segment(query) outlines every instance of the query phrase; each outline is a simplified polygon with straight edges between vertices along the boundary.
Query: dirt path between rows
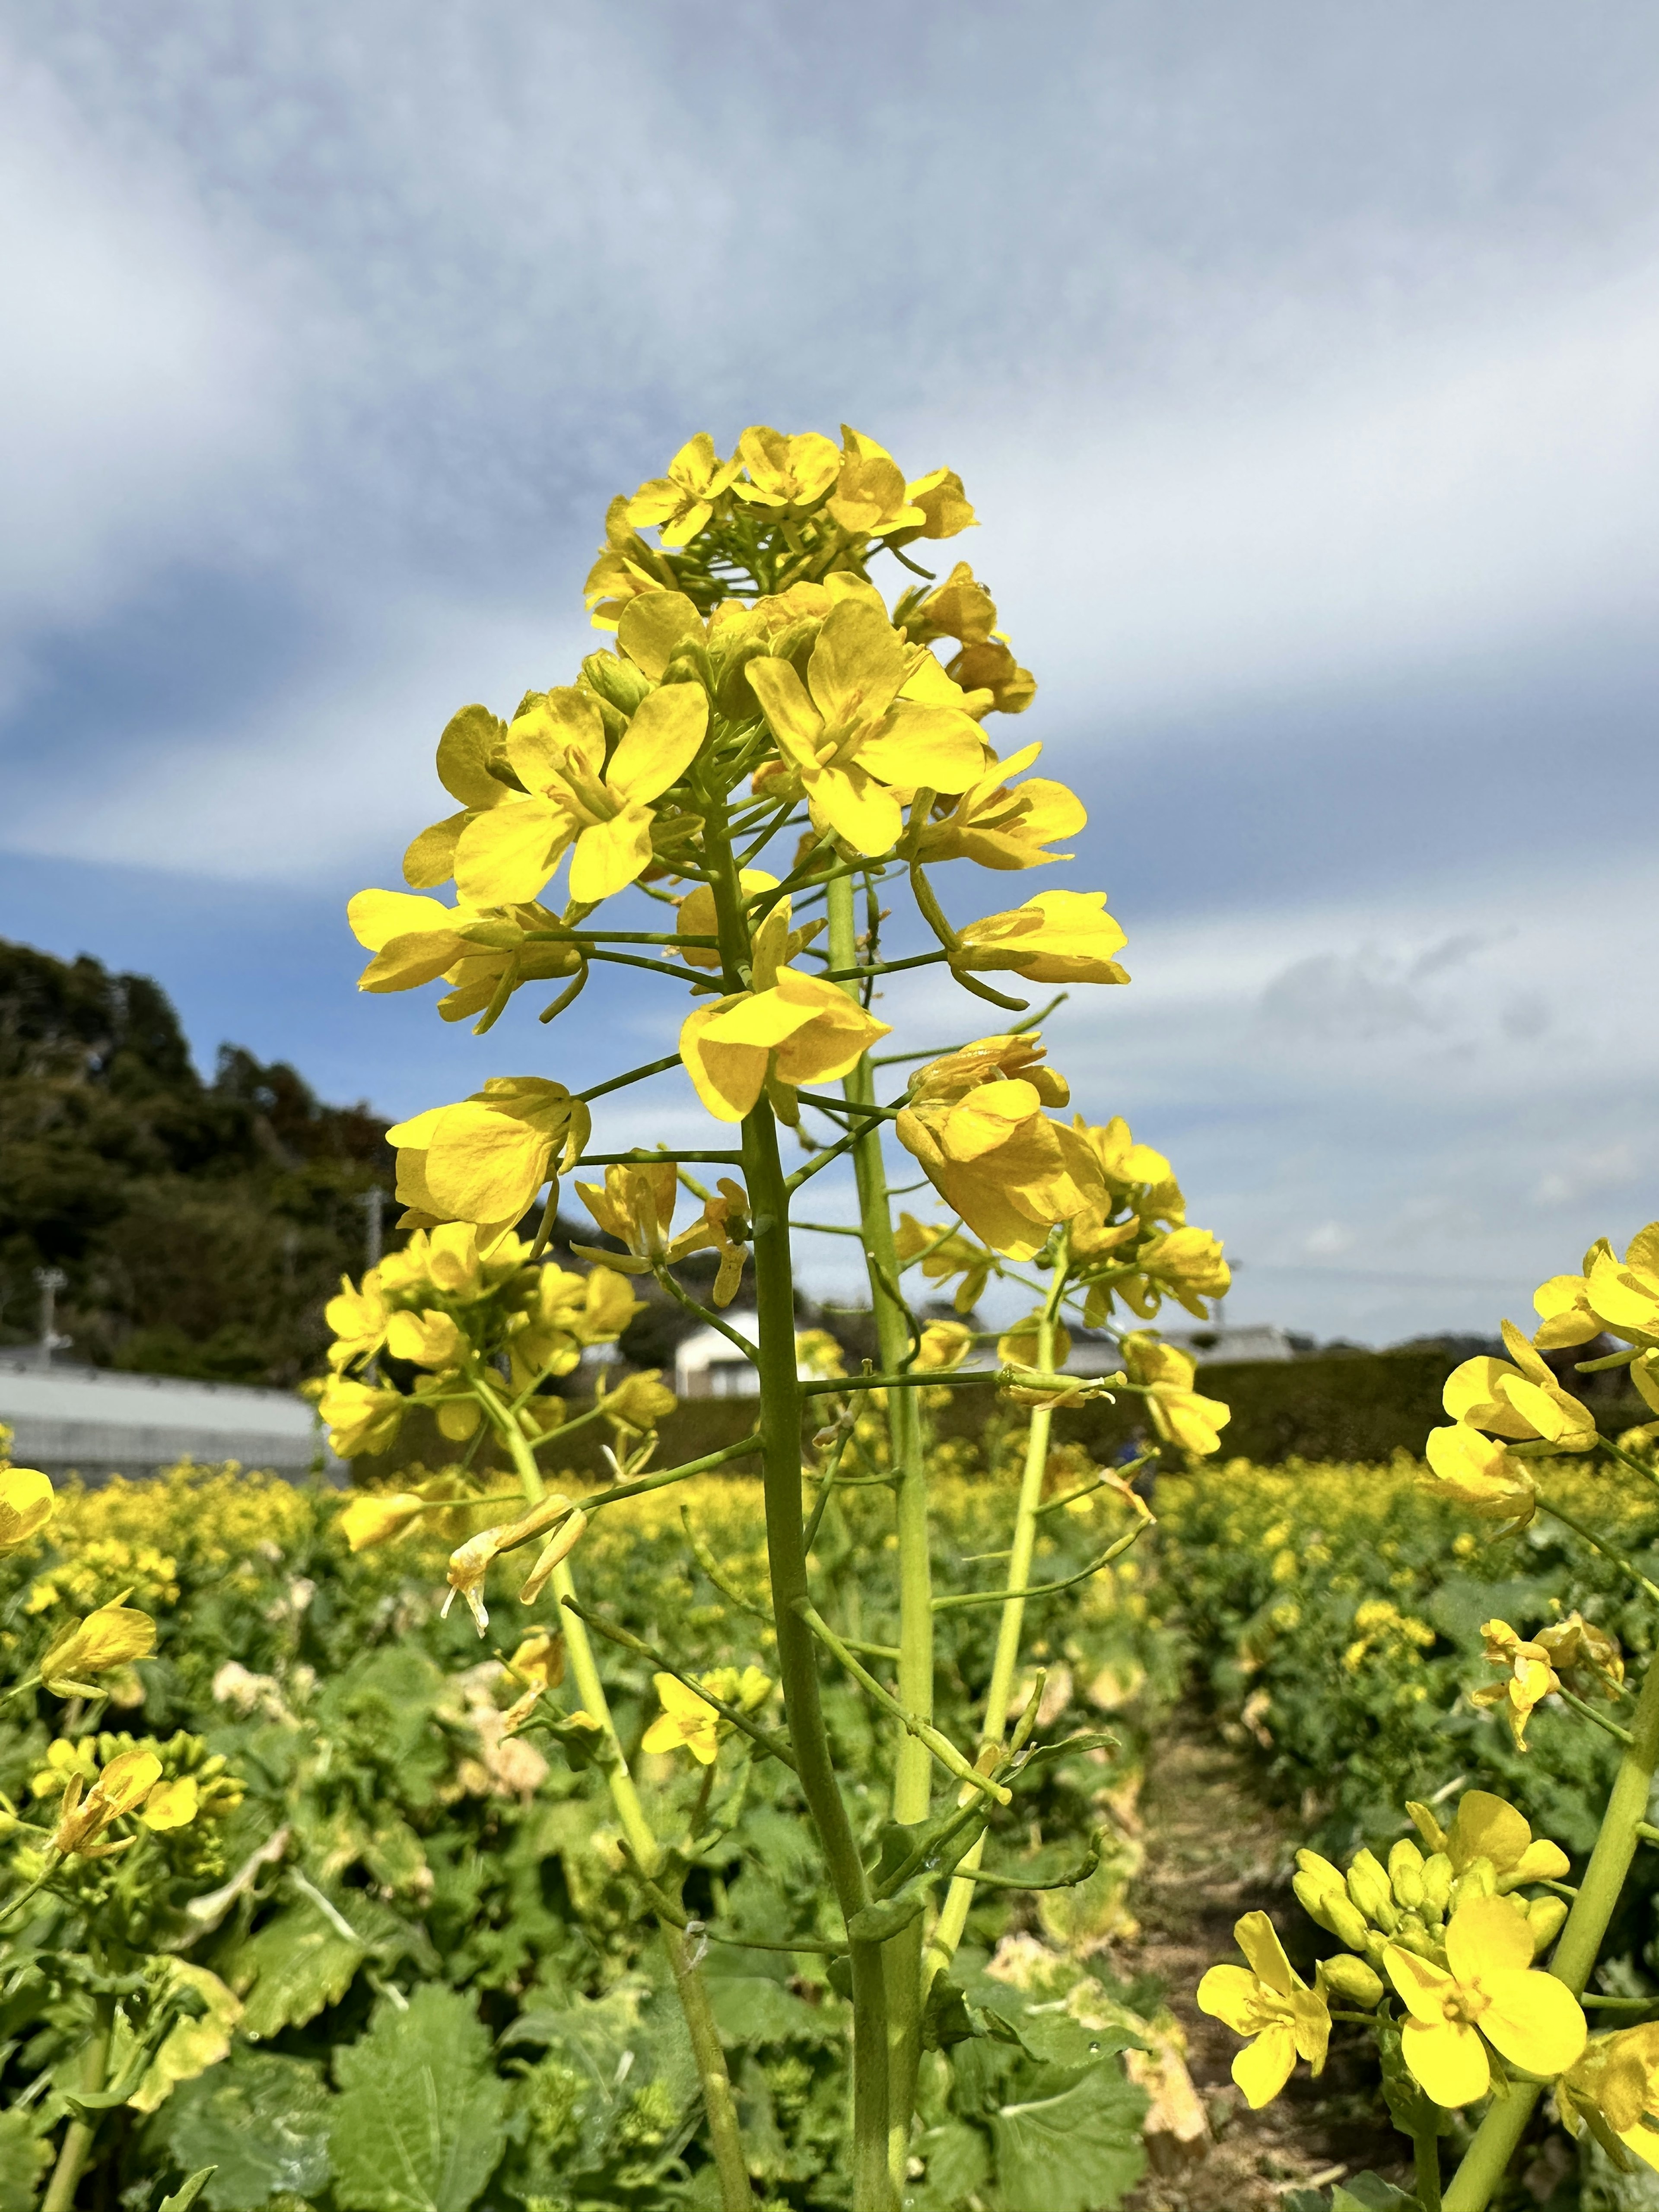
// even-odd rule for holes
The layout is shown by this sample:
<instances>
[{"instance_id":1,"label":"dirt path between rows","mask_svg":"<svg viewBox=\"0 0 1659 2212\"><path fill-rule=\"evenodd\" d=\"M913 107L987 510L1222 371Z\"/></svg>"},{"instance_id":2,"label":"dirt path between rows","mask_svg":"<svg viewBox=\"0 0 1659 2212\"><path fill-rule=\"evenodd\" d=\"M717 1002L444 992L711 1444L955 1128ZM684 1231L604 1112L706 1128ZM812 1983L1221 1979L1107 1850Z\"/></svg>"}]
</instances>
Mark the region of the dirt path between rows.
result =
<instances>
[{"instance_id":1,"label":"dirt path between rows","mask_svg":"<svg viewBox=\"0 0 1659 2212\"><path fill-rule=\"evenodd\" d=\"M1208 1966L1237 1956L1232 1924L1245 1911L1265 1908L1296 1947L1299 1911L1289 1887L1296 1838L1287 1818L1262 1801L1247 1759L1217 1742L1197 1716L1166 1735L1152 1756L1140 1809L1147 1857L1130 1899L1140 1933L1112 1947L1109 1964L1119 1977L1156 1976L1187 2039L1188 2067L1210 2122L1210 2141L1179 2153L1168 2138L1152 2138L1155 2166L1126 2203L1131 2212L1273 2212L1291 2191L1370 2169L1409 2189L1409 2163L1400 2160L1401 2138L1376 2122L1371 2098L1375 2078L1361 2054L1347 2062L1339 2047L1317 2084L1301 2066L1286 2092L1259 2114L1250 2112L1230 2076L1238 2038L1197 2010L1193 1994Z\"/></svg>"}]
</instances>

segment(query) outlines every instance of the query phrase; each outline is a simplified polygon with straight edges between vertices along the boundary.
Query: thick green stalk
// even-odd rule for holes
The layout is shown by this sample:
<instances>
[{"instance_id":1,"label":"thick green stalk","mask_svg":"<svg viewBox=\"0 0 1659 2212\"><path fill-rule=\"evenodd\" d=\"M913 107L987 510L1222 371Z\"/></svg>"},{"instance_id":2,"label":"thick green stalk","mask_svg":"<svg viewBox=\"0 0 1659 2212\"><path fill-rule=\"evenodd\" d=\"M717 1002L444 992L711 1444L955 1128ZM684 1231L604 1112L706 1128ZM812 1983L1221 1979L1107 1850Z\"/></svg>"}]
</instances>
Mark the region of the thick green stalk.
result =
<instances>
[{"instance_id":1,"label":"thick green stalk","mask_svg":"<svg viewBox=\"0 0 1659 2212\"><path fill-rule=\"evenodd\" d=\"M822 1710L817 1647L798 1607L810 1600L803 1515L803 1468L793 1283L788 1229L788 1198L773 1113L763 1097L742 1123L743 1161L753 1226L764 1510L779 1674L802 1792L817 1833L831 1887L848 1928L854 2002L853 2212L890 2212L891 2195L888 2168L887 2004L880 1945L854 1934L854 1922L870 1900L865 1871L836 1773ZM749 975L750 942L736 864L718 796L706 795L705 848L715 902L726 990L744 989Z\"/></svg>"},{"instance_id":2,"label":"thick green stalk","mask_svg":"<svg viewBox=\"0 0 1659 2212\"><path fill-rule=\"evenodd\" d=\"M658 1921L696 2058L724 2212L748 2212L753 2198L729 2073L704 1978L688 1956L680 1930L660 1914ZM549 1578L561 1620L571 1674L584 1710L599 1723L611 1747L605 1776L617 1814L636 1863L648 1880L658 1869L662 1856L628 1766L585 1624L562 1601L576 1594L568 1561L561 1561ZM532 1450L520 1426L495 1401L495 1423L512 1456L527 1503L535 1504L545 1494L545 1486ZM488 1402L495 1398L486 1385L481 1394Z\"/></svg>"},{"instance_id":3,"label":"thick green stalk","mask_svg":"<svg viewBox=\"0 0 1659 2212\"><path fill-rule=\"evenodd\" d=\"M925 1722L932 1720L934 1683L934 1620L932 1601L929 1498L921 1402L917 1392L889 1392L887 1410L900 1573L900 1612L897 1697L908 1711ZM910 1328L897 1291L900 1267L892 1224L879 1123L867 1120L852 1148L880 1367L884 1373L898 1370L911 1350ZM896 2188L902 2191L921 2055L922 1923L918 1919L889 1942L885 1952L889 2014L890 2163ZM925 1822L931 1810L932 1760L926 1744L907 1732L896 1742L892 1801L892 1818L907 1825ZM831 969L853 969L856 960L854 888L850 876L830 885L827 897ZM852 1104L873 1104L873 1077L866 1055L842 1085Z\"/></svg>"},{"instance_id":4,"label":"thick green stalk","mask_svg":"<svg viewBox=\"0 0 1659 2212\"><path fill-rule=\"evenodd\" d=\"M1000 1747L1007 1726L1019 1658L1026 1599L1023 1594L1029 1586L1052 1425L1052 1409L1043 1405L1032 1408L1005 1589L1011 1594L1004 1600L981 1735L981 1753ZM981 1834L963 1857L963 1874L952 1880L925 1954L924 1971L927 1983L949 1966L962 1938L975 1888L970 1876L982 1858L986 1838ZM1052 1369L1055 1324L1065 1285L1064 1244L1056 1257L1050 1288L1037 1322L1037 1364L1045 1372Z\"/></svg>"},{"instance_id":5,"label":"thick green stalk","mask_svg":"<svg viewBox=\"0 0 1659 2212\"><path fill-rule=\"evenodd\" d=\"M1425 2130L1413 2136L1414 2188L1422 2212L1443 2212L1437 2128L1432 2119Z\"/></svg>"},{"instance_id":6,"label":"thick green stalk","mask_svg":"<svg viewBox=\"0 0 1659 2212\"><path fill-rule=\"evenodd\" d=\"M41 2212L69 2212L94 2136L96 2121L72 2120L65 2131L55 2167L41 2206ZM114 1998L101 1995L95 1999L94 2033L84 2051L79 2087L90 2095L105 2088L114 2013Z\"/></svg>"},{"instance_id":7,"label":"thick green stalk","mask_svg":"<svg viewBox=\"0 0 1659 2212\"><path fill-rule=\"evenodd\" d=\"M1650 1661L1632 1723L1631 1741L1621 1757L1595 1849L1548 1969L1577 1995L1582 1995L1601 1946L1638 1844L1659 1756L1659 1664ZM1443 2197L1444 2212L1483 2212L1502 2180L1540 2094L1540 2085L1515 2083L1503 2099L1494 2100Z\"/></svg>"}]
</instances>

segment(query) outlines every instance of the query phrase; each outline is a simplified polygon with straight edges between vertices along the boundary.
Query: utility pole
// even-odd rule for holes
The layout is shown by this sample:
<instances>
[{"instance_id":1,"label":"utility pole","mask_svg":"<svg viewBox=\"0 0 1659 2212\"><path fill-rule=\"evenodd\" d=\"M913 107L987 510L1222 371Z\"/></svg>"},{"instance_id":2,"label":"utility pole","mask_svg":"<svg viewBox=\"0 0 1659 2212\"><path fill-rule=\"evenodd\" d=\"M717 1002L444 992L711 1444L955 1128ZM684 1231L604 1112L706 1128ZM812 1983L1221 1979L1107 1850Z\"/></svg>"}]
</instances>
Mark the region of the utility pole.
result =
<instances>
[{"instance_id":1,"label":"utility pole","mask_svg":"<svg viewBox=\"0 0 1659 2212\"><path fill-rule=\"evenodd\" d=\"M361 1194L358 1201L366 1212L366 1267L372 1268L379 1265L383 1256L384 1239L384 1212L386 1194L383 1187L376 1183Z\"/></svg>"},{"instance_id":2,"label":"utility pole","mask_svg":"<svg viewBox=\"0 0 1659 2212\"><path fill-rule=\"evenodd\" d=\"M33 1279L40 1290L40 1309L38 1361L41 1369L49 1369L54 1352L68 1347L73 1340L69 1336L58 1332L55 1326L56 1295L67 1286L67 1274L56 1266L34 1269Z\"/></svg>"}]
</instances>

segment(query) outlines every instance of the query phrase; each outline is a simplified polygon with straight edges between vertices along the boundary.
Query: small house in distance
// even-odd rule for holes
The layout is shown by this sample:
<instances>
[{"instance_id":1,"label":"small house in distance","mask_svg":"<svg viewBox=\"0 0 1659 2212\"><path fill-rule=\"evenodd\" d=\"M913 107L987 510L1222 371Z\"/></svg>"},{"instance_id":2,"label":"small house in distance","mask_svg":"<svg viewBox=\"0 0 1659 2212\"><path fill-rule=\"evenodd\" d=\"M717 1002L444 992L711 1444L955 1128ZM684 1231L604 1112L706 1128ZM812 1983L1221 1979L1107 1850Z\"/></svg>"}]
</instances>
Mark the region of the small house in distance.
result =
<instances>
[{"instance_id":1,"label":"small house in distance","mask_svg":"<svg viewBox=\"0 0 1659 2212\"><path fill-rule=\"evenodd\" d=\"M1290 1361L1297 1356L1297 1346L1289 1333L1274 1324L1262 1323L1231 1327L1218 1322L1214 1327L1188 1331L1170 1330L1164 1332L1167 1341L1190 1355L1200 1364L1220 1363L1252 1363L1266 1361Z\"/></svg>"},{"instance_id":2,"label":"small house in distance","mask_svg":"<svg viewBox=\"0 0 1659 2212\"><path fill-rule=\"evenodd\" d=\"M705 1327L683 1338L675 1348L673 1384L676 1395L682 1399L750 1398L759 1395L758 1371L737 1347L716 1329ZM752 1342L758 1337L758 1316L753 1312L732 1312L725 1316L732 1328ZM821 1371L803 1360L797 1370L804 1380Z\"/></svg>"}]
</instances>

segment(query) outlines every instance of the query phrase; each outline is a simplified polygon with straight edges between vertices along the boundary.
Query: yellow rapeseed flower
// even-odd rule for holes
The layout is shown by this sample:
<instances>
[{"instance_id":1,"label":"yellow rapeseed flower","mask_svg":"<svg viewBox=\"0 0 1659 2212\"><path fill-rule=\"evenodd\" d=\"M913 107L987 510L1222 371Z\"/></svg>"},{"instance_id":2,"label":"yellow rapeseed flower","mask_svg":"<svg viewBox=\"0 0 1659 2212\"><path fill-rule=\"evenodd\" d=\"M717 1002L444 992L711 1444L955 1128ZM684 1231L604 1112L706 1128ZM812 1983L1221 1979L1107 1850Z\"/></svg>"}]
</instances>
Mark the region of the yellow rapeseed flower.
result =
<instances>
[{"instance_id":1,"label":"yellow rapeseed flower","mask_svg":"<svg viewBox=\"0 0 1659 2212\"><path fill-rule=\"evenodd\" d=\"M1484 1864L1491 1869L1498 1893L1504 1894L1534 1881L1563 1880L1570 1870L1570 1861L1559 1846L1547 1838L1534 1838L1528 1821L1517 1809L1492 1793L1473 1790L1462 1796L1449 1831L1443 1828L1431 1808L1409 1801L1406 1808L1431 1852L1445 1854L1457 1876Z\"/></svg>"},{"instance_id":2,"label":"yellow rapeseed flower","mask_svg":"<svg viewBox=\"0 0 1659 2212\"><path fill-rule=\"evenodd\" d=\"M94 1678L152 1654L157 1632L154 1619L123 1602L131 1591L125 1591L82 1620L72 1620L58 1630L40 1662L39 1671L43 1685L56 1696L97 1695Z\"/></svg>"},{"instance_id":3,"label":"yellow rapeseed flower","mask_svg":"<svg viewBox=\"0 0 1659 2212\"><path fill-rule=\"evenodd\" d=\"M641 1741L646 1752L660 1753L685 1748L704 1766L714 1764L720 1741L729 1727L715 1707L676 1676L660 1672L653 1676L662 1709ZM763 1704L771 1689L770 1679L752 1665L741 1673L731 1667L715 1668L700 1677L702 1686L725 1703L749 1713Z\"/></svg>"},{"instance_id":4,"label":"yellow rapeseed flower","mask_svg":"<svg viewBox=\"0 0 1659 2212\"><path fill-rule=\"evenodd\" d=\"M51 1480L40 1470L14 1466L0 1468L0 1557L15 1552L31 1540L52 1518L58 1503Z\"/></svg>"},{"instance_id":5,"label":"yellow rapeseed flower","mask_svg":"<svg viewBox=\"0 0 1659 2212\"><path fill-rule=\"evenodd\" d=\"M107 1856L126 1847L132 1838L109 1844L100 1840L112 1821L135 1812L161 1780L161 1763L152 1751L136 1748L112 1758L84 1797L80 1773L70 1776L52 1843L59 1852L94 1858Z\"/></svg>"},{"instance_id":6,"label":"yellow rapeseed flower","mask_svg":"<svg viewBox=\"0 0 1659 2212\"><path fill-rule=\"evenodd\" d=\"M890 1025L876 1020L837 986L784 966L770 987L729 995L692 1010L680 1030L680 1056L707 1110L718 1120L738 1122L754 1109L769 1078L788 1089L839 1079L851 1073L870 1045L890 1032Z\"/></svg>"},{"instance_id":7,"label":"yellow rapeseed flower","mask_svg":"<svg viewBox=\"0 0 1659 2212\"><path fill-rule=\"evenodd\" d=\"M827 511L841 528L854 538L923 533L929 517L921 507L908 503L905 477L885 447L844 424L842 457L834 489L827 502Z\"/></svg>"},{"instance_id":8,"label":"yellow rapeseed flower","mask_svg":"<svg viewBox=\"0 0 1659 2212\"><path fill-rule=\"evenodd\" d=\"M1580 1401L1564 1390L1537 1352L1513 1324L1505 1320L1501 1328L1510 1363L1485 1356L1464 1362L1448 1377L1442 1395L1445 1410L1455 1419L1505 1439L1541 1439L1568 1453L1593 1449L1597 1436L1593 1413Z\"/></svg>"},{"instance_id":9,"label":"yellow rapeseed flower","mask_svg":"<svg viewBox=\"0 0 1659 2212\"><path fill-rule=\"evenodd\" d=\"M1104 1209L1105 1193L1093 1153L1075 1130L1053 1121L1042 1110L1046 1103L1066 1103L1070 1091L1056 1071L1037 1065L1042 1054L1037 1038L987 1038L928 1065L912 1082L908 1103L898 1117L895 1132L953 1210L994 1249L1021 1261L1036 1256L1056 1224Z\"/></svg>"},{"instance_id":10,"label":"yellow rapeseed flower","mask_svg":"<svg viewBox=\"0 0 1659 2212\"><path fill-rule=\"evenodd\" d=\"M1197 1364L1190 1356L1144 1332L1134 1332L1121 1340L1125 1366L1129 1380L1145 1389L1146 1407L1162 1438L1201 1455L1211 1455L1219 1449L1219 1431L1231 1419L1231 1410L1224 1402L1209 1399L1192 1389Z\"/></svg>"},{"instance_id":11,"label":"yellow rapeseed flower","mask_svg":"<svg viewBox=\"0 0 1659 2212\"><path fill-rule=\"evenodd\" d=\"M534 1077L489 1079L481 1091L455 1104L429 1109L390 1128L386 1139L398 1148L398 1197L430 1224L447 1221L476 1224L486 1243L520 1219L547 1179L556 1153L564 1165L578 1158L592 1127L587 1109L561 1084Z\"/></svg>"},{"instance_id":12,"label":"yellow rapeseed flower","mask_svg":"<svg viewBox=\"0 0 1659 2212\"><path fill-rule=\"evenodd\" d=\"M354 1553L395 1539L421 1522L426 1501L413 1492L363 1493L354 1497L342 1510L337 1524Z\"/></svg>"},{"instance_id":13,"label":"yellow rapeseed flower","mask_svg":"<svg viewBox=\"0 0 1659 2212\"><path fill-rule=\"evenodd\" d=\"M475 816L460 832L455 856L456 883L464 902L480 907L534 900L571 848L570 896L586 905L595 904L633 883L652 860L653 804L678 782L697 753L708 729L708 697L697 684L672 684L651 691L642 699L607 761L605 725L595 695L577 686L559 686L532 701L508 728L506 757L528 795Z\"/></svg>"},{"instance_id":14,"label":"yellow rapeseed flower","mask_svg":"<svg viewBox=\"0 0 1659 2212\"><path fill-rule=\"evenodd\" d=\"M1074 837L1087 824L1087 809L1068 787L1050 779L1031 778L1016 785L1012 780L1038 758L1042 747L1034 743L1000 764L994 762L963 792L954 809L939 819L928 821L915 832L915 856L927 864L963 857L998 871L1018 870L1074 857L1048 849L1055 841Z\"/></svg>"},{"instance_id":15,"label":"yellow rapeseed flower","mask_svg":"<svg viewBox=\"0 0 1659 2212\"><path fill-rule=\"evenodd\" d=\"M957 1367L973 1347L974 1334L964 1323L934 1320L922 1328L920 1345L913 1365L916 1370L948 1370Z\"/></svg>"},{"instance_id":16,"label":"yellow rapeseed flower","mask_svg":"<svg viewBox=\"0 0 1659 2212\"><path fill-rule=\"evenodd\" d=\"M397 1435L407 1401L396 1389L367 1384L347 1376L331 1377L317 1399L318 1410L329 1431L330 1449L341 1458L378 1454L388 1449Z\"/></svg>"},{"instance_id":17,"label":"yellow rapeseed flower","mask_svg":"<svg viewBox=\"0 0 1659 2212\"><path fill-rule=\"evenodd\" d=\"M1127 942L1122 929L1105 908L1105 894L1054 890L1041 894L1017 909L995 914L967 925L959 933L965 953L952 957L952 966L972 971L1009 970L1036 982L1123 984L1131 979L1112 956Z\"/></svg>"},{"instance_id":18,"label":"yellow rapeseed flower","mask_svg":"<svg viewBox=\"0 0 1659 2212\"><path fill-rule=\"evenodd\" d=\"M137 1816L142 1825L154 1832L165 1832L185 1826L195 1819L199 1809L200 1796L197 1778L186 1775L170 1782L161 1782L149 1793Z\"/></svg>"},{"instance_id":19,"label":"yellow rapeseed flower","mask_svg":"<svg viewBox=\"0 0 1659 2212\"><path fill-rule=\"evenodd\" d=\"M816 828L833 830L863 854L883 854L897 842L904 823L892 787L961 793L981 775L986 750L977 724L958 705L924 703L901 696L917 660L874 598L842 598L822 624L802 678L788 660L765 657L749 661L745 673L784 757L798 777Z\"/></svg>"},{"instance_id":20,"label":"yellow rapeseed flower","mask_svg":"<svg viewBox=\"0 0 1659 2212\"><path fill-rule=\"evenodd\" d=\"M1525 1526L1534 1518L1537 1505L1535 1486L1524 1465L1498 1441L1462 1421L1430 1431L1425 1447L1429 1486L1445 1492L1480 1517L1504 1522L1513 1528Z\"/></svg>"},{"instance_id":21,"label":"yellow rapeseed flower","mask_svg":"<svg viewBox=\"0 0 1659 2212\"><path fill-rule=\"evenodd\" d=\"M1504 1680L1474 1690L1471 1702L1482 1708L1501 1705L1518 1752L1526 1752L1525 1730L1533 1711L1544 1698L1561 1687L1547 1650L1537 1642L1522 1639L1516 1629L1495 1618L1482 1624L1485 1658L1504 1673Z\"/></svg>"},{"instance_id":22,"label":"yellow rapeseed flower","mask_svg":"<svg viewBox=\"0 0 1659 2212\"><path fill-rule=\"evenodd\" d=\"M642 483L627 507L627 520L633 527L657 526L664 547L682 547L700 533L712 517L714 504L732 483L740 467L739 460L720 461L712 438L704 432L688 441L671 461L665 477Z\"/></svg>"},{"instance_id":23,"label":"yellow rapeseed flower","mask_svg":"<svg viewBox=\"0 0 1659 2212\"><path fill-rule=\"evenodd\" d=\"M1583 2013L1565 1984L1533 1966L1533 1938L1526 1922L1504 1898L1474 1896L1459 1904L1445 1933L1446 1970L1393 1942L1383 1948L1383 1965L1409 2015L1402 2029L1402 2054L1413 2075L1435 2104L1458 2108L1484 2095L1492 2085L1486 2041L1516 2068L1547 2079L1565 2073L1581 2057L1588 2034Z\"/></svg>"},{"instance_id":24,"label":"yellow rapeseed flower","mask_svg":"<svg viewBox=\"0 0 1659 2212\"><path fill-rule=\"evenodd\" d=\"M1650 2167L1659 2168L1659 2128L1647 2124L1659 2119L1659 2022L1649 2022L1616 2033L1592 2037L1580 2058L1555 2087L1561 2116L1570 2127L1587 2126L1620 2169L1629 2171L1626 2154L1632 2154Z\"/></svg>"},{"instance_id":25,"label":"yellow rapeseed flower","mask_svg":"<svg viewBox=\"0 0 1659 2212\"><path fill-rule=\"evenodd\" d=\"M738 498L749 504L795 514L803 514L823 501L837 477L843 462L841 450L823 434L810 432L792 436L759 424L746 428L739 438L737 454L744 472L731 487Z\"/></svg>"},{"instance_id":26,"label":"yellow rapeseed flower","mask_svg":"<svg viewBox=\"0 0 1659 2212\"><path fill-rule=\"evenodd\" d=\"M1315 2075L1323 2069L1331 2021L1323 1993L1308 1988L1293 1972L1267 1914L1259 1911L1244 1915L1235 1925L1234 1936L1249 1963L1249 1969L1225 1964L1209 1968L1200 1984L1195 1999L1200 2009L1252 2040L1233 2059L1231 2075L1252 2109L1261 2109L1280 2093L1299 2056L1309 2062Z\"/></svg>"}]
</instances>

